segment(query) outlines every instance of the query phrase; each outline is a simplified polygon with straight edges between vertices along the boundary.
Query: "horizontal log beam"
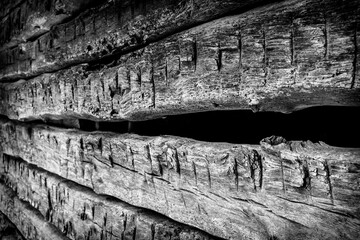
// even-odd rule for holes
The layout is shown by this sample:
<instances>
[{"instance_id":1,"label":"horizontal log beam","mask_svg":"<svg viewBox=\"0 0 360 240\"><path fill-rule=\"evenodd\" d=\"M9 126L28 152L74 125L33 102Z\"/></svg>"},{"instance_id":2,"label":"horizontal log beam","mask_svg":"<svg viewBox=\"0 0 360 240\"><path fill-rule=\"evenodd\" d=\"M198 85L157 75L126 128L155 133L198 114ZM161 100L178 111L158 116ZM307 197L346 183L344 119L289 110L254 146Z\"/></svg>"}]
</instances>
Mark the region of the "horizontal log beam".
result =
<instances>
[{"instance_id":1,"label":"horizontal log beam","mask_svg":"<svg viewBox=\"0 0 360 240\"><path fill-rule=\"evenodd\" d=\"M50 224L46 222L39 212L33 208L27 203L22 201L17 197L15 192L13 191L2 182L0 182L0 211L4 213L10 220L10 221L16 225L18 229L24 237L28 240L46 240L50 239L57 240L68 240L68 238L64 237L59 230L58 230Z\"/></svg>"},{"instance_id":2,"label":"horizontal log beam","mask_svg":"<svg viewBox=\"0 0 360 240\"><path fill-rule=\"evenodd\" d=\"M358 16L339 7L331 1L325 7L316 5L317 1L313 1L308 4L289 1L276 5L262 8L239 15L220 19L177 34L139 50L122 56L110 66L99 66L81 65L49 74L42 75L28 81L9 84L2 84L0 97L3 103L0 107L0 113L14 119L65 118L88 118L96 120L133 120L137 121L167 115L208 110L239 109L252 109L256 111L275 111L288 112L315 105L360 106L358 70L354 54L354 35L357 31L354 22ZM329 15L323 19L318 16L318 7L324 7ZM323 31L325 27L329 29L327 33Z\"/></svg>"},{"instance_id":3,"label":"horizontal log beam","mask_svg":"<svg viewBox=\"0 0 360 240\"><path fill-rule=\"evenodd\" d=\"M168 136L160 137L145 137L129 134L121 135L97 132L89 133L73 130L64 130L43 126L33 126L29 124L16 124L10 121L1 120L0 139L2 152L9 155L21 157L25 160L57 175L93 189L98 194L110 195L135 206L151 209L175 220L198 228L215 236L228 239L268 239L272 237L279 239L307 239L330 238L357 239L360 235L359 229L360 223L359 208L360 190L357 183L360 176L360 150L331 147L324 144L314 144L310 142L288 142L281 138L267 138L258 145L244 145L221 143L208 143Z\"/></svg>"},{"instance_id":4,"label":"horizontal log beam","mask_svg":"<svg viewBox=\"0 0 360 240\"><path fill-rule=\"evenodd\" d=\"M103 2L104 0L97 1L93 0L65 0L59 1L55 0L41 1L33 1L25 0L21 1L15 0L16 1L5 2L0 13L0 29L2 29L0 36L0 44L2 53L0 53L0 67L9 60L14 61L18 57L18 61L23 60L23 57L26 47L23 43L36 38L51 30L52 27L65 21L82 11L92 6L95 6ZM9 56L7 55L16 53L15 55ZM16 45L21 44L20 47Z\"/></svg>"},{"instance_id":5,"label":"horizontal log beam","mask_svg":"<svg viewBox=\"0 0 360 240\"><path fill-rule=\"evenodd\" d=\"M35 40L28 42L17 47L0 52L0 59L5 60L1 63L6 66L0 70L0 81L32 77L42 73L52 71L75 64L97 60L102 57L126 52L153 42L173 33L179 32L190 27L218 18L226 14L245 11L249 9L277 1L273 0L225 0L182 0L168 1L164 0L146 1L130 1L111 1L100 8L87 11L71 21L55 27L48 33Z\"/></svg>"},{"instance_id":6,"label":"horizontal log beam","mask_svg":"<svg viewBox=\"0 0 360 240\"><path fill-rule=\"evenodd\" d=\"M8 155L3 155L3 160L0 165L1 170L0 175L6 184L16 191L19 198L27 202L40 211L44 218L54 225L60 230L70 239L86 239L89 235L94 239L111 239L115 240L130 239L148 239L159 240L164 238L165 236L171 239L192 239L207 240L214 239L207 234L195 229L165 218L156 213L134 207L130 205L108 196L97 195L90 189L82 186L29 164L21 159L12 157Z\"/></svg>"}]
</instances>

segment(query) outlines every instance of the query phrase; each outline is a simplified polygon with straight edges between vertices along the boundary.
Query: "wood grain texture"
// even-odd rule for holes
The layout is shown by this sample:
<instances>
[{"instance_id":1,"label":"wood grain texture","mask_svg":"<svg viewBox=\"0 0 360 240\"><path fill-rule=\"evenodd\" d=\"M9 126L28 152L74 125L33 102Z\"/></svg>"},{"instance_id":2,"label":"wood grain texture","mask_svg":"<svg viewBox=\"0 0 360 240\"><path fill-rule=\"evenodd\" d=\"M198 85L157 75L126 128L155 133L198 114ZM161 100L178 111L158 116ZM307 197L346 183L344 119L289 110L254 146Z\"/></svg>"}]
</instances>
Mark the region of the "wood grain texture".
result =
<instances>
[{"instance_id":1,"label":"wood grain texture","mask_svg":"<svg viewBox=\"0 0 360 240\"><path fill-rule=\"evenodd\" d=\"M89 7L102 2L103 0L96 1L92 0L48 0L44 1L36 0L21 0L23 1L16 0L14 1L2 1L0 13L0 29L2 30L0 34L0 60L0 66L9 61L13 61L18 58L19 61L23 60L26 47L24 43L37 38L50 30L53 26L68 20L70 18Z\"/></svg>"},{"instance_id":2,"label":"wood grain texture","mask_svg":"<svg viewBox=\"0 0 360 240\"><path fill-rule=\"evenodd\" d=\"M222 143L208 143L170 136L152 137L143 137L129 134L121 135L98 132L90 133L39 126L2 121L0 141L2 153L19 157L48 171L92 189L98 194L110 195L135 206L153 210L180 222L196 227L215 236L228 239L268 239L272 237L280 239L357 239L360 235L359 205L360 191L359 149L348 149L332 147L323 143L317 144L309 142L288 142L281 138L266 138L258 145L242 145Z\"/></svg>"},{"instance_id":3,"label":"wood grain texture","mask_svg":"<svg viewBox=\"0 0 360 240\"><path fill-rule=\"evenodd\" d=\"M139 240L146 239L153 240L172 239L187 240L194 239L203 240L214 239L207 234L182 224L167 219L154 212L134 207L109 196L95 194L91 189L83 187L51 173L43 170L20 159L4 155L2 164L1 177L7 185L17 192L19 198L30 203L34 208L38 209L45 218L63 232L70 239L105 239L121 240L126 239Z\"/></svg>"},{"instance_id":4,"label":"wood grain texture","mask_svg":"<svg viewBox=\"0 0 360 240\"><path fill-rule=\"evenodd\" d=\"M17 229L15 225L0 211L0 236L2 240L25 240L25 239Z\"/></svg>"},{"instance_id":5,"label":"wood grain texture","mask_svg":"<svg viewBox=\"0 0 360 240\"><path fill-rule=\"evenodd\" d=\"M111 65L105 66L81 65L49 74L44 74L33 79L10 84L2 84L0 113L14 119L63 118L84 118L108 120L124 119L137 121L167 115L208 110L237 109L252 109L256 111L275 111L288 112L315 105L358 106L360 102L357 70L354 65L354 39L355 25L358 15L354 15L354 11L359 7L358 1L347 1L344 8L340 8L331 1L325 6L317 1L287 1L238 15L219 19L172 36L131 53L123 55ZM319 9L327 10L328 19L319 18ZM328 30L323 34L325 25Z\"/></svg>"},{"instance_id":6,"label":"wood grain texture","mask_svg":"<svg viewBox=\"0 0 360 240\"><path fill-rule=\"evenodd\" d=\"M21 45L15 48L5 50L0 55L5 60L3 64L8 66L0 70L0 80L10 80L39 75L44 72L52 71L75 64L96 60L102 57L124 52L138 48L172 34L230 13L244 11L250 8L276 2L275 0L244 0L240 1L234 0L164 0L146 1L133 0L129 1L109 1L101 6L84 12L78 17L69 22L56 26L48 33L39 38Z\"/></svg>"},{"instance_id":7,"label":"wood grain texture","mask_svg":"<svg viewBox=\"0 0 360 240\"><path fill-rule=\"evenodd\" d=\"M57 228L46 222L39 212L35 210L28 203L21 201L11 189L0 182L0 211L4 213L17 227L23 236L28 240L46 240L50 239L59 240L68 240L68 238L64 237Z\"/></svg>"}]
</instances>

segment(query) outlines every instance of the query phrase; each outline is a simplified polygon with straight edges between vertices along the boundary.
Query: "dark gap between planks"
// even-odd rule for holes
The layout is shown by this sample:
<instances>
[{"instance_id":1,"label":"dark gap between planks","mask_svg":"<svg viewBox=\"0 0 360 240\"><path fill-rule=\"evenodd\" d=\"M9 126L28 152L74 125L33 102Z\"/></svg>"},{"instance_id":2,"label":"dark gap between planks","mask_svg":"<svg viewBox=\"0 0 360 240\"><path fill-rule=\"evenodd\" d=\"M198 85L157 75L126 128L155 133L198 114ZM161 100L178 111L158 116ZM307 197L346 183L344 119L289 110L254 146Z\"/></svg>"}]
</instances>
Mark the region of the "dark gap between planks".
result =
<instances>
[{"instance_id":1,"label":"dark gap between planks","mask_svg":"<svg viewBox=\"0 0 360 240\"><path fill-rule=\"evenodd\" d=\"M97 122L86 120L80 120L80 128L85 131L108 131L122 133L129 132L147 136L170 135L190 138L202 141L213 142L223 142L249 144L258 144L264 138L274 135L283 137L288 140L309 140L313 142L322 141L329 145L341 147L360 147L360 141L358 138L360 135L360 107L343 107L325 106L304 109L290 114L286 114L273 112L260 112L254 113L250 110L222 111L204 112L170 116L152 120L135 122Z\"/></svg>"},{"instance_id":2,"label":"dark gap between planks","mask_svg":"<svg viewBox=\"0 0 360 240\"><path fill-rule=\"evenodd\" d=\"M148 136L171 135L173 136L184 137L207 142L224 142L240 144L258 144L263 139L274 135L283 137L287 140L294 140L318 142L321 141L332 146L354 148L360 148L360 107L345 107L324 106L308 108L288 114L273 112L253 112L249 110L214 111L167 116L156 119L144 121L97 121L82 119L69 119L55 120L47 119L46 121L38 120L28 121L28 123L35 124L45 124L52 126L63 128L78 128L83 131L89 132L96 131L100 131L120 133L134 133L139 135ZM6 116L0 116L2 118L6 118Z\"/></svg>"}]
</instances>

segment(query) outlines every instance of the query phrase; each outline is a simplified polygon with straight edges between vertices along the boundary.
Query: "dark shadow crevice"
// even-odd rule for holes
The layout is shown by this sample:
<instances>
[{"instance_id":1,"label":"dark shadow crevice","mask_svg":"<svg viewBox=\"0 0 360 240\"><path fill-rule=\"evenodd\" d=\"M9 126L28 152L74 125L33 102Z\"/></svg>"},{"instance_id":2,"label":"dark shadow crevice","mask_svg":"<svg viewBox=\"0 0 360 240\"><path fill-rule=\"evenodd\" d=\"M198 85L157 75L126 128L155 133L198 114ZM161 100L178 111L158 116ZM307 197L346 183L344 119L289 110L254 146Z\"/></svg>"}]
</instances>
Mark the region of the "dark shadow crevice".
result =
<instances>
[{"instance_id":1,"label":"dark shadow crevice","mask_svg":"<svg viewBox=\"0 0 360 240\"><path fill-rule=\"evenodd\" d=\"M198 140L212 142L224 142L248 144L257 144L266 137L274 135L281 136L289 140L309 140L313 142L322 141L330 145L341 147L360 147L360 142L357 137L360 136L360 107L314 107L295 112L288 114L273 112L260 112L254 113L248 110L232 111L221 111L205 112L171 116L161 118L147 121L131 122L131 129L128 123L124 122L100 122L97 130L94 125L93 130L110 131L122 133L129 132L147 136L170 135L191 138ZM80 124L81 129L85 130L89 130L88 125L81 119Z\"/></svg>"},{"instance_id":2,"label":"dark shadow crevice","mask_svg":"<svg viewBox=\"0 0 360 240\"><path fill-rule=\"evenodd\" d=\"M360 142L358 139L360 135L360 107L346 107L325 106L321 107L314 107L301 110L288 114L273 112L253 112L249 110L219 111L204 112L169 116L146 121L128 122L130 121L99 121L99 122L83 119L73 119L53 120L49 119L44 122L40 120L30 122L34 124L41 124L45 123L50 126L65 128L76 128L87 132L98 131L102 131L120 133L134 133L139 135L150 136L169 135L190 138L197 140L211 142L225 142L241 144L258 144L263 139L272 135L281 136L288 140L296 140L317 142L321 141L333 146L353 148L360 147Z\"/></svg>"},{"instance_id":3,"label":"dark shadow crevice","mask_svg":"<svg viewBox=\"0 0 360 240\"><path fill-rule=\"evenodd\" d=\"M274 135L281 136L288 140L309 140L313 142L323 141L327 144L340 147L360 147L360 142L358 138L360 135L360 107L335 107L315 107L302 110L287 114L272 112L259 112L255 113L246 110L236 111L225 111L207 112L190 114L171 116L150 121L136 122L132 122L132 132L141 135L153 136L160 135L172 135L191 138L198 140L212 142L224 142L250 144L257 144L264 138Z\"/></svg>"}]
</instances>

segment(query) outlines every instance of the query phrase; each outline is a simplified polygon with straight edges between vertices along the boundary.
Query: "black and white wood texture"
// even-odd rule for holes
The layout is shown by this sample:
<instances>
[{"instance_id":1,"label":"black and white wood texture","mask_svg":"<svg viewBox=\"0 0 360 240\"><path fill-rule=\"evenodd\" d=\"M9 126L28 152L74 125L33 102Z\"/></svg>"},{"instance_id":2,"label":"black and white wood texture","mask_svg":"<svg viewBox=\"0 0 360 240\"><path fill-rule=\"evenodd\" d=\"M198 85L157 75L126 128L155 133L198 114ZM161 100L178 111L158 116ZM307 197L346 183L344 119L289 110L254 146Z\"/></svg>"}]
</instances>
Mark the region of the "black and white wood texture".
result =
<instances>
[{"instance_id":1,"label":"black and white wood texture","mask_svg":"<svg viewBox=\"0 0 360 240\"><path fill-rule=\"evenodd\" d=\"M360 149L331 146L325 143L271 136L256 144L199 141L177 136L145 136L128 133L83 131L80 121L102 122L141 121L172 115L210 111L239 110L266 111L288 113L315 106L360 107L360 66L359 62L360 32L360 2L356 0L145 0L76 1L72 0L7 0L0 3L0 230L16 229L16 234L0 235L0 239L145 240L199 240L222 239L241 240L360 239Z\"/></svg>"}]
</instances>

